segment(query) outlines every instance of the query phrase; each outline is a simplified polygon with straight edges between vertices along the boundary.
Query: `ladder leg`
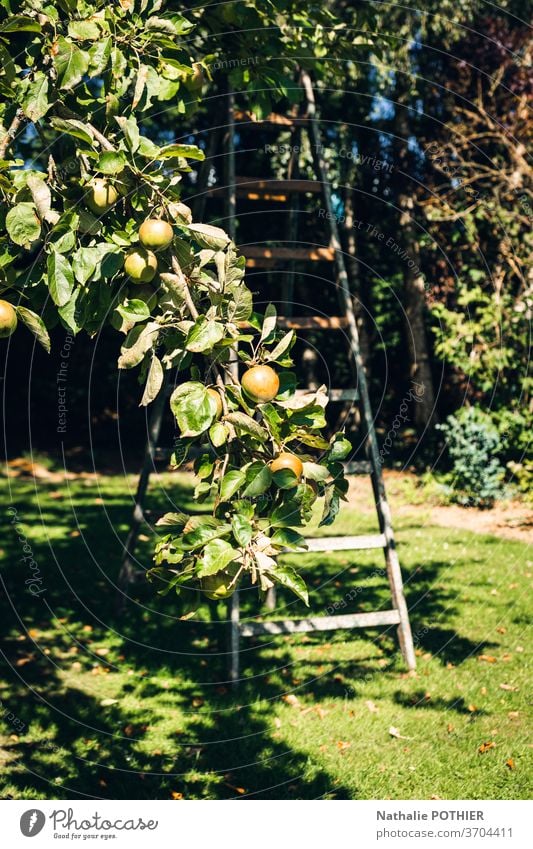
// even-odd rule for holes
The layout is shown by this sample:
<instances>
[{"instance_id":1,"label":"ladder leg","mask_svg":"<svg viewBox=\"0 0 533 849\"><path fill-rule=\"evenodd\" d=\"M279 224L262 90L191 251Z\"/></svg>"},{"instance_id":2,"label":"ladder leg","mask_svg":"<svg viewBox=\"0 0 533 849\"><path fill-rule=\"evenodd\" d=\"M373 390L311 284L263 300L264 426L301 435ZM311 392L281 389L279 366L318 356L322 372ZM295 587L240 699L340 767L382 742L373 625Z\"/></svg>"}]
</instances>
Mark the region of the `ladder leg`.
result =
<instances>
[{"instance_id":1,"label":"ladder leg","mask_svg":"<svg viewBox=\"0 0 533 849\"><path fill-rule=\"evenodd\" d=\"M302 82L307 96L308 112L312 134L312 146L314 162L319 178L322 182L331 236L331 245L335 250L335 257L339 294L342 306L348 322L348 331L351 351L355 364L365 432L365 445L372 469L372 485L381 532L385 535L386 543L385 553L388 576L394 605L400 614L399 637L402 654L409 669L414 669L416 665L414 648L406 602L404 597L402 576L396 549L390 514L390 510L386 497L365 370L361 355L358 332L351 291L340 240L338 225L333 206L331 186L328 179L326 163L324 157L320 131L316 115L316 108L311 80L307 72L302 71Z\"/></svg>"},{"instance_id":2,"label":"ladder leg","mask_svg":"<svg viewBox=\"0 0 533 849\"><path fill-rule=\"evenodd\" d=\"M229 635L229 678L234 688L238 688L240 672L240 657L239 652L240 648L239 613L239 591L235 590L228 603Z\"/></svg>"},{"instance_id":3,"label":"ladder leg","mask_svg":"<svg viewBox=\"0 0 533 849\"><path fill-rule=\"evenodd\" d=\"M166 371L158 397L153 401L148 430L148 437L145 449L143 464L138 481L129 533L125 543L122 561L117 583L119 591L117 598L117 610L123 609L125 602L124 590L132 583L136 576L137 570L134 561L134 553L139 532L144 520L144 502L149 481L153 468L155 450L158 444L161 427L165 401L167 397L168 374Z\"/></svg>"}]
</instances>

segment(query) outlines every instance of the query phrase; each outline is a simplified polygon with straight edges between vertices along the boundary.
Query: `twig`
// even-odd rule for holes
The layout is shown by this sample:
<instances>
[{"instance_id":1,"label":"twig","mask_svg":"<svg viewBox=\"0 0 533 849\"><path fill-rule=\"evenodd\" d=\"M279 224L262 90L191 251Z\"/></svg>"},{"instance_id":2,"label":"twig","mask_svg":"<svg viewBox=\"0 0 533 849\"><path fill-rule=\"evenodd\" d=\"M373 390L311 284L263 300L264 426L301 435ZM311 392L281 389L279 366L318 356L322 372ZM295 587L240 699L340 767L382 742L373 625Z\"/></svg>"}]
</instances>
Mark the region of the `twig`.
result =
<instances>
[{"instance_id":1,"label":"twig","mask_svg":"<svg viewBox=\"0 0 533 849\"><path fill-rule=\"evenodd\" d=\"M0 159L4 159L8 147L14 139L19 128L25 119L24 114L20 108L16 113L10 125L0 143Z\"/></svg>"}]
</instances>

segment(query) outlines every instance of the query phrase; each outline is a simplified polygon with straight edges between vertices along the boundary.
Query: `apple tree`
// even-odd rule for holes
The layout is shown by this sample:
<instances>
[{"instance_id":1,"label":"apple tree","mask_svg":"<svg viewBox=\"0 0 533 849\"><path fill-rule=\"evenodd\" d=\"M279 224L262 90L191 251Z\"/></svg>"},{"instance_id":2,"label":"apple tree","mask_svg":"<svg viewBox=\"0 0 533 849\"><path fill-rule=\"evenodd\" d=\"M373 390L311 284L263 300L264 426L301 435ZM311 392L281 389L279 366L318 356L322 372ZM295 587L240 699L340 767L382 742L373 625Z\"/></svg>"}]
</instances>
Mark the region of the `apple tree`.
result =
<instances>
[{"instance_id":1,"label":"apple tree","mask_svg":"<svg viewBox=\"0 0 533 849\"><path fill-rule=\"evenodd\" d=\"M32 0L0 0L0 297L0 336L7 337L24 324L46 350L50 349L49 329L59 322L72 333L96 334L106 323L113 326L121 338L118 369L138 369L143 386L141 405L149 405L162 389L166 372L179 373L170 401L178 432L173 460L174 468L192 458L197 479L195 499L209 504L210 514L169 513L160 519L152 578L160 590L219 598L229 596L245 577L263 592L278 582L307 602L306 584L296 571L278 561L279 552L305 549L301 528L308 522L316 499L323 499L322 524L332 523L347 489L342 462L351 448L342 433L325 439L327 390L297 394L291 356L295 333L278 331L274 306L259 315L245 282L245 261L224 230L195 220L181 197L181 179L204 154L199 147L173 140L161 144L144 126L153 127L157 114L168 109L185 120L197 104L210 77L209 62L234 33L233 21L217 20L218 9L183 11L183 4L153 0L120 0L116 3ZM281 27L263 41L281 51L286 35ZM240 3L247 14L261 19L261 3ZM274 73L271 87L283 92L284 78ZM240 363L240 379L229 361L236 349Z\"/></svg>"}]
</instances>

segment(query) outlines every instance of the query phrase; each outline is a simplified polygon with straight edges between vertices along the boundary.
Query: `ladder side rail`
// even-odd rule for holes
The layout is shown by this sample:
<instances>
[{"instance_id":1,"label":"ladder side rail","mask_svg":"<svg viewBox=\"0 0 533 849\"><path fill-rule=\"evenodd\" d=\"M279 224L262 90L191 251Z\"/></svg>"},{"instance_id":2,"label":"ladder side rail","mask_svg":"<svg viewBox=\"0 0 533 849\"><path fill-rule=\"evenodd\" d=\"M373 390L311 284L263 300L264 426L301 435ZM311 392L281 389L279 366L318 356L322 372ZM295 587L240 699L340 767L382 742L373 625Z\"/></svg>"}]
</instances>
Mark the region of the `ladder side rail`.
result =
<instances>
[{"instance_id":1,"label":"ladder side rail","mask_svg":"<svg viewBox=\"0 0 533 849\"><path fill-rule=\"evenodd\" d=\"M341 295L348 322L351 349L356 365L360 396L365 424L367 453L372 466L371 478L381 531L385 536L387 545L385 551L388 576L394 603L400 613L401 621L398 631L401 649L409 669L415 669L416 663L407 607L403 591L403 582L395 542L390 510L385 491L366 376L359 346L359 337L349 282L341 246L338 227L333 207L331 185L328 178L327 169L322 150L321 135L317 117L315 98L311 80L307 72L302 70L302 80L308 103L308 112L312 137L312 148L317 170L324 187L324 194L336 264Z\"/></svg>"}]
</instances>

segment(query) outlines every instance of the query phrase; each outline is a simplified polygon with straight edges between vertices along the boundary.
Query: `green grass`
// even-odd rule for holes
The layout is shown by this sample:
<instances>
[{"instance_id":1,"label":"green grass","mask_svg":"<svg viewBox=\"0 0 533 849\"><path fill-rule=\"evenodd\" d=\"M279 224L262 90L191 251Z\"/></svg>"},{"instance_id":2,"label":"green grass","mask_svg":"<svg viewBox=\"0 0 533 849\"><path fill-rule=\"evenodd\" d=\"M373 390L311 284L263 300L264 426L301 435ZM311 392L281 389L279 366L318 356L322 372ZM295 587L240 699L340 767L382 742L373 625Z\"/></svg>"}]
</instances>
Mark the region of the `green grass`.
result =
<instances>
[{"instance_id":1,"label":"green grass","mask_svg":"<svg viewBox=\"0 0 533 849\"><path fill-rule=\"evenodd\" d=\"M123 615L114 611L114 586L131 505L133 478L107 477L58 483L10 481L4 510L2 620L4 661L0 681L0 751L2 796L17 798L172 798L172 793L188 798L420 798L522 798L528 796L527 681L527 604L533 569L525 544L428 526L421 508L419 524L405 518L397 533L418 656L417 675L405 674L392 630L360 631L245 641L242 656L244 682L236 695L227 685L223 609L201 609L198 622L178 621L178 601L156 597L149 586L136 587ZM370 610L390 604L379 552L299 557L311 586L313 613L322 613L359 588L341 611ZM161 510L191 502L186 479L164 475L154 496ZM33 598L25 581L32 575L7 508L13 505L42 578L43 594ZM345 511L332 533L374 531L367 521ZM306 615L303 606L282 592L278 601L288 615ZM256 612L253 593L242 592L243 616ZM144 540L141 558L148 564L149 541ZM480 754L482 743L496 744Z\"/></svg>"}]
</instances>

